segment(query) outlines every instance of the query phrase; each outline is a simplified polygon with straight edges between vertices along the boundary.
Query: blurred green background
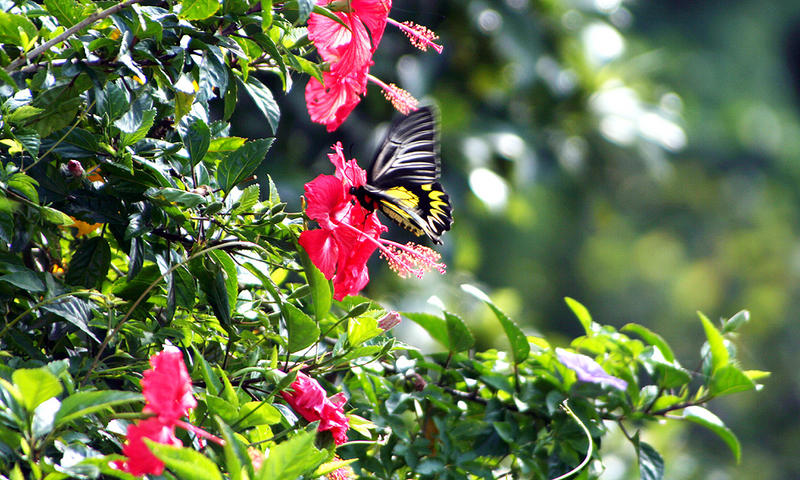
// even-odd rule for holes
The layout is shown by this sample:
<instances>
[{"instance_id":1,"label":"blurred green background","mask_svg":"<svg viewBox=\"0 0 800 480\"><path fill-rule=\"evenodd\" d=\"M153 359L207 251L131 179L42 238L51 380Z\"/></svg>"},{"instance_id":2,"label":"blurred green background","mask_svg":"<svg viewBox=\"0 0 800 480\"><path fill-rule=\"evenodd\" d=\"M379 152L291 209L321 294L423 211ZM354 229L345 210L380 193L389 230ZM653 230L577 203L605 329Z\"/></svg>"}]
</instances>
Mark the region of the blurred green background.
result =
<instances>
[{"instance_id":1,"label":"blurred green background","mask_svg":"<svg viewBox=\"0 0 800 480\"><path fill-rule=\"evenodd\" d=\"M531 334L546 334L567 342L581 331L562 299L570 295L585 304L598 322L620 326L632 321L649 326L669 340L685 367L696 368L703 336L696 310L713 318L728 317L744 308L751 310L751 322L741 330L740 354L747 367L773 371L762 392L738 395L711 406L743 441L743 460L738 466L722 441L703 431L670 423L650 429L644 437L665 455L668 479L743 479L800 478L800 421L796 412L800 403L800 334L795 313L799 307L800 221L800 4L795 0L625 2L621 0L479 0L465 1L395 0L391 16L398 21L410 20L434 28L446 50L441 54L415 51L396 28L388 27L371 73L439 106L442 114L443 183L454 201L455 223L440 249L448 265L447 276L428 275L424 280L399 280L375 257L367 294L396 309L414 311L435 309L427 300L432 294L471 323L484 349L502 341L498 326L486 310L460 291L460 283L477 283ZM280 181L282 196L298 209L303 182L333 170L325 155L333 142L342 140L347 154L366 166L393 112L375 87L342 127L331 135L309 122L303 99L304 78L297 78L292 92L281 100L283 116L277 142L261 171ZM630 447L607 443L605 480L637 477ZM235 118L237 134L261 138L268 130L258 112L244 110ZM392 230L392 238L406 238L401 230Z\"/></svg>"}]
</instances>

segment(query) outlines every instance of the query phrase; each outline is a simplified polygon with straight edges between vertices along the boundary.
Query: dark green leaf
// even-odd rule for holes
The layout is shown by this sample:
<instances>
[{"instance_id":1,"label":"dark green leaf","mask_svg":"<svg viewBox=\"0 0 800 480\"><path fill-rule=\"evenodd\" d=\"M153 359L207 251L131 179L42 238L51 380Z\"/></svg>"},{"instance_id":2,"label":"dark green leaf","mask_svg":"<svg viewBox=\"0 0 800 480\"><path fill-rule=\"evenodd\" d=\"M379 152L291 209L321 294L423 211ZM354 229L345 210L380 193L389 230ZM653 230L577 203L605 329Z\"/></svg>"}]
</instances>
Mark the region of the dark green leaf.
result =
<instances>
[{"instance_id":1,"label":"dark green leaf","mask_svg":"<svg viewBox=\"0 0 800 480\"><path fill-rule=\"evenodd\" d=\"M130 133L123 130L120 135L120 146L130 146L145 138L153 125L156 114L156 110L147 110L143 112L137 127Z\"/></svg>"},{"instance_id":2,"label":"dark green leaf","mask_svg":"<svg viewBox=\"0 0 800 480\"><path fill-rule=\"evenodd\" d=\"M44 368L38 368L36 369L19 369L14 371L12 375L12 380L14 384L20 392L23 405L30 414L43 402L62 393L63 388L59 380L50 372Z\"/></svg>"},{"instance_id":3,"label":"dark green leaf","mask_svg":"<svg viewBox=\"0 0 800 480\"><path fill-rule=\"evenodd\" d=\"M277 132L277 128L280 117L280 111L271 91L257 79L253 76L249 76L246 83L243 83L244 88L252 98L257 106L265 116L273 134Z\"/></svg>"},{"instance_id":4,"label":"dark green leaf","mask_svg":"<svg viewBox=\"0 0 800 480\"><path fill-rule=\"evenodd\" d=\"M510 344L512 356L515 363L519 363L527 359L530 352L530 346L525 335L518 325L505 315L491 300L486 294L475 287L464 283L460 288L487 304L496 316L505 332Z\"/></svg>"},{"instance_id":5,"label":"dark green leaf","mask_svg":"<svg viewBox=\"0 0 800 480\"><path fill-rule=\"evenodd\" d=\"M640 480L661 480L664 475L664 463L663 459L657 451L651 446L644 442L639 442L637 452L640 475Z\"/></svg>"},{"instance_id":6,"label":"dark green leaf","mask_svg":"<svg viewBox=\"0 0 800 480\"><path fill-rule=\"evenodd\" d=\"M107 275L111 260L111 251L108 242L102 237L93 237L83 242L76 250L70 262L68 271L65 278L68 284L82 286L88 288L93 288L100 285Z\"/></svg>"},{"instance_id":7,"label":"dark green leaf","mask_svg":"<svg viewBox=\"0 0 800 480\"><path fill-rule=\"evenodd\" d=\"M90 305L86 302L74 296L67 296L46 304L40 307L43 310L56 314L77 327L91 338L100 344L100 341L89 328L88 323L92 316Z\"/></svg>"},{"instance_id":8,"label":"dark green leaf","mask_svg":"<svg viewBox=\"0 0 800 480\"><path fill-rule=\"evenodd\" d=\"M220 188L227 193L236 185L250 177L263 160L274 140L274 138L256 140L245 144L222 160L218 166L216 177Z\"/></svg>"},{"instance_id":9,"label":"dark green leaf","mask_svg":"<svg viewBox=\"0 0 800 480\"><path fill-rule=\"evenodd\" d=\"M298 13L298 18L296 23L304 23L309 17L314 8L315 4L314 0L293 0L290 2L286 2L289 4L294 4L291 6L296 6Z\"/></svg>"},{"instance_id":10,"label":"dark green leaf","mask_svg":"<svg viewBox=\"0 0 800 480\"><path fill-rule=\"evenodd\" d=\"M99 114L107 117L111 121L115 121L123 115L129 110L130 106L129 100L126 91L115 83L108 83L104 89L97 91L96 96L97 109Z\"/></svg>"},{"instance_id":11,"label":"dark green leaf","mask_svg":"<svg viewBox=\"0 0 800 480\"><path fill-rule=\"evenodd\" d=\"M18 271L0 276L0 281L8 283L26 291L33 292L43 292L45 289L45 285L35 272L27 270Z\"/></svg>"},{"instance_id":12,"label":"dark green leaf","mask_svg":"<svg viewBox=\"0 0 800 480\"><path fill-rule=\"evenodd\" d=\"M103 391L86 391L74 393L63 400L55 419L56 427L60 426L75 419L84 417L94 412L114 406L143 401L143 397L140 393L125 391L105 390Z\"/></svg>"},{"instance_id":13,"label":"dark green leaf","mask_svg":"<svg viewBox=\"0 0 800 480\"><path fill-rule=\"evenodd\" d=\"M22 146L25 151L32 157L37 158L39 154L41 139L39 132L35 130L27 129L23 130L16 130L13 135L13 136Z\"/></svg>"},{"instance_id":14,"label":"dark green leaf","mask_svg":"<svg viewBox=\"0 0 800 480\"><path fill-rule=\"evenodd\" d=\"M188 208L193 208L206 202L206 198L202 195L174 188L150 188L143 193L148 197L165 204L176 204Z\"/></svg>"},{"instance_id":15,"label":"dark green leaf","mask_svg":"<svg viewBox=\"0 0 800 480\"><path fill-rule=\"evenodd\" d=\"M737 463L740 461L741 453L741 446L735 434L728 428L724 424L717 416L705 408L698 406L692 406L684 409L683 418L703 426L709 429L718 435L729 447L735 458Z\"/></svg>"},{"instance_id":16,"label":"dark green leaf","mask_svg":"<svg viewBox=\"0 0 800 480\"><path fill-rule=\"evenodd\" d=\"M469 349L475 344L475 338L461 318L448 312L444 312L449 342L449 349L454 352L461 352Z\"/></svg>"},{"instance_id":17,"label":"dark green leaf","mask_svg":"<svg viewBox=\"0 0 800 480\"><path fill-rule=\"evenodd\" d=\"M196 118L184 131L182 138L188 152L192 165L197 165L207 153L210 143L210 138L211 134L208 125L202 119Z\"/></svg>"},{"instance_id":18,"label":"dark green leaf","mask_svg":"<svg viewBox=\"0 0 800 480\"><path fill-rule=\"evenodd\" d=\"M289 352L296 352L311 345L318 340L320 334L320 330L316 322L303 312L292 304L287 303L282 305L282 309L286 323L288 334L288 348Z\"/></svg>"}]
</instances>

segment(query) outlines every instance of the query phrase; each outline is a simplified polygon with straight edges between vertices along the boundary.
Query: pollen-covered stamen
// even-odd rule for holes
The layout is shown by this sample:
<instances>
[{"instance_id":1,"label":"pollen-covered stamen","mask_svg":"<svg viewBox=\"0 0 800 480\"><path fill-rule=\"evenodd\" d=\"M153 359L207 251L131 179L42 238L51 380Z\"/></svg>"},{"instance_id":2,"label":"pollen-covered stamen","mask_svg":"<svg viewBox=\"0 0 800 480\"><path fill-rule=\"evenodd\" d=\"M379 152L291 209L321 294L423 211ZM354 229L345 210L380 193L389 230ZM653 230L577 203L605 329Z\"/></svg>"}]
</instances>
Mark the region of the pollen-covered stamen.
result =
<instances>
[{"instance_id":1,"label":"pollen-covered stamen","mask_svg":"<svg viewBox=\"0 0 800 480\"><path fill-rule=\"evenodd\" d=\"M443 47L435 42L439 37L432 31L426 27L409 21L401 23L389 18L387 22L400 28L408 37L412 45L422 51L427 51L428 46L437 51L440 55L443 51Z\"/></svg>"},{"instance_id":2,"label":"pollen-covered stamen","mask_svg":"<svg viewBox=\"0 0 800 480\"><path fill-rule=\"evenodd\" d=\"M388 240L382 239L388 250L392 252L391 256L383 255L383 249L381 255L386 257L390 267L394 271L402 278L406 278L413 275L420 279L426 273L435 269L441 274L445 274L446 268L444 263L439 262L441 255L437 252L427 247L410 242L405 245L401 245Z\"/></svg>"},{"instance_id":3,"label":"pollen-covered stamen","mask_svg":"<svg viewBox=\"0 0 800 480\"><path fill-rule=\"evenodd\" d=\"M409 114L411 111L415 111L418 107L418 100L407 91L394 84L387 84L372 75L368 75L368 79L382 88L385 98L400 112L405 115Z\"/></svg>"},{"instance_id":4,"label":"pollen-covered stamen","mask_svg":"<svg viewBox=\"0 0 800 480\"><path fill-rule=\"evenodd\" d=\"M369 241L374 243L381 252L381 256L387 260L390 268L402 278L413 276L421 278L428 272L435 269L441 274L445 273L446 265L438 261L442 258L439 253L427 247L410 242L404 245L382 238L374 238L357 228L343 221L339 225L358 232Z\"/></svg>"}]
</instances>

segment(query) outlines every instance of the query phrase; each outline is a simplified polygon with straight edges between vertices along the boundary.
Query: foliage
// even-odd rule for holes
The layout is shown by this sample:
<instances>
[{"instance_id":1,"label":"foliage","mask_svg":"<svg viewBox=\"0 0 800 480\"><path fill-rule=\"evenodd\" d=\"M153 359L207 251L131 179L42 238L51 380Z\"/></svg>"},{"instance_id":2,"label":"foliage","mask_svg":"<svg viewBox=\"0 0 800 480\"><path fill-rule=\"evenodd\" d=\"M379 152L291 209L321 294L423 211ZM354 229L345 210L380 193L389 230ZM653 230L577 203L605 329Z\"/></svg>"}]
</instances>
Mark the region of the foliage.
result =
<instances>
[{"instance_id":1,"label":"foliage","mask_svg":"<svg viewBox=\"0 0 800 480\"><path fill-rule=\"evenodd\" d=\"M683 367L664 338L639 324L617 329L595 323L579 302L566 300L584 331L569 347L588 354L607 374L625 381L625 390L581 380L560 360L551 341L527 334L475 286L462 288L487 304L508 341L509 351L478 348L472 330L455 314L404 313L442 345L444 353L425 354L385 333L380 319L392 314L368 298L351 296L335 302L332 287L296 242L307 223L303 213L289 211L271 178L256 184L252 177L271 148L273 139L249 140L229 134L239 92L248 93L274 135L282 117L272 92L288 90L301 75L321 76L304 25L310 14L333 15L308 0L289 2L202 1L104 4L72 0L3 4L0 36L2 147L0 234L1 353L6 360L0 368L0 471L8 478L131 478L108 464L121 458L125 427L143 418L140 379L148 358L168 343L182 348L199 402L187 420L225 440L223 445L207 444L192 431L178 434L186 448L147 443L167 467L166 478L315 478L344 466L336 457L354 460L348 467L366 478L492 478L503 475L553 479L581 466L583 479L599 475L602 457L601 440L615 424L632 443L642 478L662 478L665 466L656 449L640 439L639 428L662 418L699 423L717 434L739 460L739 440L705 405L718 396L755 389L765 373L741 369L731 338L748 317L745 311L718 325L700 315L706 338L698 373ZM299 418L278 395L293 383L297 369L348 396L349 442L336 447L330 434Z\"/></svg>"}]
</instances>

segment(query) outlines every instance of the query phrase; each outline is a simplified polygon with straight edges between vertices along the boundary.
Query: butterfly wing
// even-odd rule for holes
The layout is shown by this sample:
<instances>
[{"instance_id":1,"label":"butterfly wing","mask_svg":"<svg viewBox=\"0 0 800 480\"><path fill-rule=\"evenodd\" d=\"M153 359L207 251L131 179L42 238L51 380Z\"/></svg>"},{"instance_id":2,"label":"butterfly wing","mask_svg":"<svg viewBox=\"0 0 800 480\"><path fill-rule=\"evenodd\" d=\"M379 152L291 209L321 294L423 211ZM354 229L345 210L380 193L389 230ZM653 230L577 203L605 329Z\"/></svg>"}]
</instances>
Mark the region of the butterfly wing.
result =
<instances>
[{"instance_id":1,"label":"butterfly wing","mask_svg":"<svg viewBox=\"0 0 800 480\"><path fill-rule=\"evenodd\" d=\"M397 121L390 128L367 173L367 184L362 187L363 193L373 201L361 203L375 206L399 225L418 236L425 234L437 244L441 243L440 237L443 232L450 229L452 222L452 208L447 195L439 182L440 168L436 112L430 107L422 107Z\"/></svg>"},{"instance_id":2,"label":"butterfly wing","mask_svg":"<svg viewBox=\"0 0 800 480\"><path fill-rule=\"evenodd\" d=\"M364 186L365 191L373 200L380 210L399 225L417 236L426 235L435 243L442 244L440 237L444 231L449 230L452 223L452 209L448 196L438 182L424 184L416 184L410 183L382 189L368 185Z\"/></svg>"},{"instance_id":3,"label":"butterfly wing","mask_svg":"<svg viewBox=\"0 0 800 480\"><path fill-rule=\"evenodd\" d=\"M432 183L438 180L440 173L440 164L438 146L438 135L435 112L431 107L425 106L398 120L390 128L367 173L367 183L377 188L387 188L400 184L421 184Z\"/></svg>"}]
</instances>

